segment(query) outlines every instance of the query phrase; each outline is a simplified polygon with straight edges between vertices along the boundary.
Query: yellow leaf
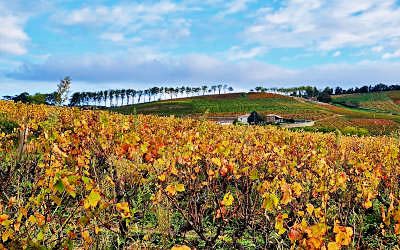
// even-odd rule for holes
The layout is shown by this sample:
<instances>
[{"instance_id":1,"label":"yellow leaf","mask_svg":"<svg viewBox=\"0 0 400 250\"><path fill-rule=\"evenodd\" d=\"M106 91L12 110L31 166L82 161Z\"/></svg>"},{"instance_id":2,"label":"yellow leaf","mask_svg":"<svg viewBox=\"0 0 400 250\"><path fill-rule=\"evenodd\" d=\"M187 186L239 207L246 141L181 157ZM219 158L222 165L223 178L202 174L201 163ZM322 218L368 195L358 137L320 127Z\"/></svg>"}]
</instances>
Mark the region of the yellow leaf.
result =
<instances>
[{"instance_id":1,"label":"yellow leaf","mask_svg":"<svg viewBox=\"0 0 400 250\"><path fill-rule=\"evenodd\" d=\"M125 212L129 212L129 206L128 202L120 202L122 203L117 203L116 205L116 209L119 211Z\"/></svg>"},{"instance_id":2,"label":"yellow leaf","mask_svg":"<svg viewBox=\"0 0 400 250\"><path fill-rule=\"evenodd\" d=\"M42 241L44 239L44 235L43 231L40 231L37 235L36 237L37 241Z\"/></svg>"},{"instance_id":3,"label":"yellow leaf","mask_svg":"<svg viewBox=\"0 0 400 250\"><path fill-rule=\"evenodd\" d=\"M45 221L45 217L41 214L37 212L35 212L34 216L35 216L37 224L40 226L44 225Z\"/></svg>"},{"instance_id":4,"label":"yellow leaf","mask_svg":"<svg viewBox=\"0 0 400 250\"><path fill-rule=\"evenodd\" d=\"M165 189L168 193L169 195L174 196L176 193L175 185L169 184Z\"/></svg>"},{"instance_id":5,"label":"yellow leaf","mask_svg":"<svg viewBox=\"0 0 400 250\"><path fill-rule=\"evenodd\" d=\"M328 250L339 250L341 249L340 245L339 245L335 242L329 242L328 245Z\"/></svg>"},{"instance_id":6,"label":"yellow leaf","mask_svg":"<svg viewBox=\"0 0 400 250\"><path fill-rule=\"evenodd\" d=\"M185 188L183 184L176 184L175 187L176 191L179 192L184 192L185 190Z\"/></svg>"},{"instance_id":7,"label":"yellow leaf","mask_svg":"<svg viewBox=\"0 0 400 250\"><path fill-rule=\"evenodd\" d=\"M264 200L262 206L262 207L268 211L272 211L274 208L278 206L279 202L279 198L274 194L273 194L268 193L264 194Z\"/></svg>"},{"instance_id":8,"label":"yellow leaf","mask_svg":"<svg viewBox=\"0 0 400 250\"><path fill-rule=\"evenodd\" d=\"M1 223L9 218L9 215L5 214L1 214L0 217L0 223Z\"/></svg>"},{"instance_id":9,"label":"yellow leaf","mask_svg":"<svg viewBox=\"0 0 400 250\"><path fill-rule=\"evenodd\" d=\"M175 246L170 249L172 250L191 250L191 248L185 245L177 245L179 246Z\"/></svg>"},{"instance_id":10,"label":"yellow leaf","mask_svg":"<svg viewBox=\"0 0 400 250\"><path fill-rule=\"evenodd\" d=\"M292 199L290 186L286 183L283 183L281 186L281 190L283 194L281 201L281 203L285 205L289 203Z\"/></svg>"},{"instance_id":11,"label":"yellow leaf","mask_svg":"<svg viewBox=\"0 0 400 250\"><path fill-rule=\"evenodd\" d=\"M258 169L252 169L250 173L250 180L258 180L259 178L259 174L257 170Z\"/></svg>"},{"instance_id":12,"label":"yellow leaf","mask_svg":"<svg viewBox=\"0 0 400 250\"><path fill-rule=\"evenodd\" d=\"M280 214L276 217L275 228L276 229L278 230L278 234L281 235L286 232L286 229L284 227L283 222L284 224L284 219L288 218L288 216L285 212L285 214Z\"/></svg>"},{"instance_id":13,"label":"yellow leaf","mask_svg":"<svg viewBox=\"0 0 400 250\"><path fill-rule=\"evenodd\" d=\"M88 196L85 200L84 203L84 207L87 209L91 207L93 208L97 206L98 203L101 199L100 193L98 191L92 190Z\"/></svg>"},{"instance_id":14,"label":"yellow leaf","mask_svg":"<svg viewBox=\"0 0 400 250\"><path fill-rule=\"evenodd\" d=\"M339 223L339 221L335 221L334 229L333 230L335 234L336 232L335 241L340 245L344 245L346 246L350 244L352 239L353 233L353 229L350 227L341 226L337 223Z\"/></svg>"},{"instance_id":15,"label":"yellow leaf","mask_svg":"<svg viewBox=\"0 0 400 250\"><path fill-rule=\"evenodd\" d=\"M172 174L178 176L178 171L175 166L172 166L170 171L171 173Z\"/></svg>"},{"instance_id":16,"label":"yellow leaf","mask_svg":"<svg viewBox=\"0 0 400 250\"><path fill-rule=\"evenodd\" d=\"M90 244L92 242L92 238L90 237L90 233L86 230L82 232L82 237L86 243Z\"/></svg>"},{"instance_id":17,"label":"yellow leaf","mask_svg":"<svg viewBox=\"0 0 400 250\"><path fill-rule=\"evenodd\" d=\"M230 192L229 192L225 194L222 201L222 205L227 206L231 206L234 200L234 198Z\"/></svg>"},{"instance_id":18,"label":"yellow leaf","mask_svg":"<svg viewBox=\"0 0 400 250\"><path fill-rule=\"evenodd\" d=\"M218 158L212 158L211 160L213 164L214 164L219 167L223 166L222 165L221 160Z\"/></svg>"},{"instance_id":19,"label":"yellow leaf","mask_svg":"<svg viewBox=\"0 0 400 250\"><path fill-rule=\"evenodd\" d=\"M76 196L75 187L69 183L68 179L69 178L65 177L62 179L62 183L69 195L70 194L74 199Z\"/></svg>"},{"instance_id":20,"label":"yellow leaf","mask_svg":"<svg viewBox=\"0 0 400 250\"><path fill-rule=\"evenodd\" d=\"M297 198L298 197L301 195L303 189L300 183L296 182L295 181L292 185L292 188Z\"/></svg>"},{"instance_id":21,"label":"yellow leaf","mask_svg":"<svg viewBox=\"0 0 400 250\"><path fill-rule=\"evenodd\" d=\"M310 216L311 214L312 216L312 214L314 210L314 206L311 204L307 204L306 206L306 210Z\"/></svg>"},{"instance_id":22,"label":"yellow leaf","mask_svg":"<svg viewBox=\"0 0 400 250\"><path fill-rule=\"evenodd\" d=\"M371 200L367 200L364 204L364 207L367 209L371 207L372 207L372 203Z\"/></svg>"},{"instance_id":23,"label":"yellow leaf","mask_svg":"<svg viewBox=\"0 0 400 250\"><path fill-rule=\"evenodd\" d=\"M162 182L164 182L166 180L166 176L167 175L163 174L159 176L158 175L158 179Z\"/></svg>"},{"instance_id":24,"label":"yellow leaf","mask_svg":"<svg viewBox=\"0 0 400 250\"><path fill-rule=\"evenodd\" d=\"M302 217L303 217L305 213L303 212L305 211L298 211L297 214Z\"/></svg>"},{"instance_id":25,"label":"yellow leaf","mask_svg":"<svg viewBox=\"0 0 400 250\"><path fill-rule=\"evenodd\" d=\"M2 235L2 241L5 242L12 236L13 232L10 228L9 230L4 231Z\"/></svg>"},{"instance_id":26,"label":"yellow leaf","mask_svg":"<svg viewBox=\"0 0 400 250\"><path fill-rule=\"evenodd\" d=\"M33 224L37 223L36 222L36 218L32 215L28 218L28 221L32 223Z\"/></svg>"},{"instance_id":27,"label":"yellow leaf","mask_svg":"<svg viewBox=\"0 0 400 250\"><path fill-rule=\"evenodd\" d=\"M310 238L315 237L313 238L318 238L322 236L326 233L327 228L325 224L321 223L317 223L319 224L315 224L307 228L306 231L308 235Z\"/></svg>"}]
</instances>

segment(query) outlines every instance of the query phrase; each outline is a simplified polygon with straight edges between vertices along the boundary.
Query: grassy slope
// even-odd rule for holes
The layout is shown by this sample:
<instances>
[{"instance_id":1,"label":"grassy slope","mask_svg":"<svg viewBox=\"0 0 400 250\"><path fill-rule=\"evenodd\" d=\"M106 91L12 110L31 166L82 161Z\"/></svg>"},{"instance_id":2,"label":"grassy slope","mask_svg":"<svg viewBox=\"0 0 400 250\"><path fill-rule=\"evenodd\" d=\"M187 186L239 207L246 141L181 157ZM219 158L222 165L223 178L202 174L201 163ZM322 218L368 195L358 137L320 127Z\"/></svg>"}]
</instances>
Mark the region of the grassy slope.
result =
<instances>
[{"instance_id":1,"label":"grassy slope","mask_svg":"<svg viewBox=\"0 0 400 250\"><path fill-rule=\"evenodd\" d=\"M259 93L252 93L246 94L238 93L236 94L231 94L204 96L187 98L183 98L172 100L166 100L135 105L136 112L146 114L170 115L183 116L197 116L202 114L208 110L209 116L222 117L234 117L240 114L248 113L254 110L265 113L275 113L285 117L311 119L316 121L316 127L335 128L343 128L349 126L366 128L373 133L384 133L399 129L400 116L366 110L350 108L338 105L336 106L309 102L302 99L273 94ZM115 108L113 110L121 113L130 114L134 112L134 107L132 105ZM378 95L377 100L388 100ZM361 100L366 100L369 98L361 97L357 97ZM396 93L391 93L394 98ZM397 99L400 99L400 94Z\"/></svg>"},{"instance_id":2,"label":"grassy slope","mask_svg":"<svg viewBox=\"0 0 400 250\"><path fill-rule=\"evenodd\" d=\"M136 113L150 114L171 115L175 115L179 116L184 115L191 115L202 114L207 111L211 114L216 114L226 116L248 113L254 110L268 112L272 112L280 114L303 114L314 113L318 106L315 104L297 100L293 98L280 95L260 93L243 94L239 93L235 94L230 94L203 96L170 100L166 100L135 105ZM128 114L133 112L133 105L116 108L115 111ZM329 114L331 112L327 111L325 113Z\"/></svg>"},{"instance_id":3,"label":"grassy slope","mask_svg":"<svg viewBox=\"0 0 400 250\"><path fill-rule=\"evenodd\" d=\"M337 96L333 96L333 101L334 103L350 105L355 106L366 109L370 109L371 111L392 113L396 114L400 114L400 91L388 91L386 92L371 93L353 94L341 95Z\"/></svg>"}]
</instances>

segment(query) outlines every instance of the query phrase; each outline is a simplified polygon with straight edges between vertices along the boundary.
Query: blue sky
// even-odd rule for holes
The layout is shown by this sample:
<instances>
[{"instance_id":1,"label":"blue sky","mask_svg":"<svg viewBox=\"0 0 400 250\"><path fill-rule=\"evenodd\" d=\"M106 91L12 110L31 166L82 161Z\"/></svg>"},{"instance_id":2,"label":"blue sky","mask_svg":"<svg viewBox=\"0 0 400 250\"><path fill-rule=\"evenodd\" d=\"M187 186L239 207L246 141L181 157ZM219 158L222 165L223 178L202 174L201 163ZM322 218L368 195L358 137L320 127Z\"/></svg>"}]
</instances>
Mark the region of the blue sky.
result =
<instances>
[{"instance_id":1,"label":"blue sky","mask_svg":"<svg viewBox=\"0 0 400 250\"><path fill-rule=\"evenodd\" d=\"M395 0L292 0L283 1L271 0L197 0L127 1L95 0L87 1L65 0L12 0L0 0L0 95L11 94L27 91L31 93L52 91L60 79L67 75L73 78L73 90L86 90L114 88L144 88L155 85L190 85L197 86L201 84L226 83L232 85L237 89L248 89L255 86L276 87L309 84L321 87L326 85L347 87L364 84L387 83L400 83L400 2Z\"/></svg>"}]
</instances>

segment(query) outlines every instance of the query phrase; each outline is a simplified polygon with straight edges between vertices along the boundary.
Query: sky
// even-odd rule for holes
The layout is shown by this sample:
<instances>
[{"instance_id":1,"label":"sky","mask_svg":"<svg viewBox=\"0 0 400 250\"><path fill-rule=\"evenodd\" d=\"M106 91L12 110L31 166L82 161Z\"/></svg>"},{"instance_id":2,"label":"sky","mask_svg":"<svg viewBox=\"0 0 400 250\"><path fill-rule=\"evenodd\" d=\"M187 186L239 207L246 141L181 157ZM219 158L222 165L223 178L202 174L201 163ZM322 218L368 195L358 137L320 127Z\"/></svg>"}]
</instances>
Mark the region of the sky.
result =
<instances>
[{"instance_id":1,"label":"sky","mask_svg":"<svg viewBox=\"0 0 400 250\"><path fill-rule=\"evenodd\" d=\"M88 91L113 88L128 88L141 89L153 86L195 86L219 84L228 84L237 89L249 89L256 86L273 87L287 87L303 85L348 87L379 83L400 84L400 0L214 0L163 0L159 1L97 0L86 1L68 0L0 0L0 96L24 92L52 92L62 77L68 76L72 77L72 91Z\"/></svg>"}]
</instances>

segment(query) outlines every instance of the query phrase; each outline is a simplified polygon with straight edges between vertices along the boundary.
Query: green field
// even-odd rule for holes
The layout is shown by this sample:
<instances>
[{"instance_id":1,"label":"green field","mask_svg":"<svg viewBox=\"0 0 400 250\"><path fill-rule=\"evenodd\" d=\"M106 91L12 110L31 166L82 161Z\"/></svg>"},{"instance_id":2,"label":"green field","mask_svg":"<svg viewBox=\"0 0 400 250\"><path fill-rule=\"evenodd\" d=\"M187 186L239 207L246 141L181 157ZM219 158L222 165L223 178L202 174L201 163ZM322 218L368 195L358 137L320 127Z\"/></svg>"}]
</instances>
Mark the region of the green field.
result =
<instances>
[{"instance_id":1,"label":"green field","mask_svg":"<svg viewBox=\"0 0 400 250\"><path fill-rule=\"evenodd\" d=\"M134 112L134 107L136 108L136 112L144 114L174 115L179 116L186 115L201 114L207 111L212 114L219 113L233 113L238 114L250 112L254 110L281 113L306 113L314 110L316 105L299 101L293 98L279 95L251 93L248 94L242 93L236 94L227 94L195 97L178 99L166 100L141 104L126 106L116 108L114 110L122 113L129 114Z\"/></svg>"},{"instance_id":2,"label":"green field","mask_svg":"<svg viewBox=\"0 0 400 250\"><path fill-rule=\"evenodd\" d=\"M367 130L372 134L387 134L396 131L400 128L400 115L394 112L389 112L382 110L377 110L370 108L360 108L357 106L343 105L342 101L350 101L362 103L365 107L369 100L376 100L373 102L387 102L393 104L392 110L399 107L388 95L389 93L379 94L370 94L369 96L355 95L353 99L346 96L333 97L335 105L317 103L300 98L295 98L281 95L264 93L236 93L234 94L227 94L203 96L158 101L133 105L112 108L113 111L128 114L136 113L141 114L155 114L165 116L169 115L198 117L207 112L209 118L218 117L226 117L233 118L239 115L255 111L263 113L272 113L280 115L286 118L307 119L316 121L315 128L310 128L319 131L331 131L338 129L345 131L354 128L361 128ZM391 92L393 97L397 93Z\"/></svg>"},{"instance_id":3,"label":"green field","mask_svg":"<svg viewBox=\"0 0 400 250\"><path fill-rule=\"evenodd\" d=\"M332 101L333 103L347 106L352 107L379 112L384 112L396 114L400 114L400 105L398 104L400 99L400 91L386 91L388 92L367 93L347 94L345 95L333 96Z\"/></svg>"}]
</instances>

